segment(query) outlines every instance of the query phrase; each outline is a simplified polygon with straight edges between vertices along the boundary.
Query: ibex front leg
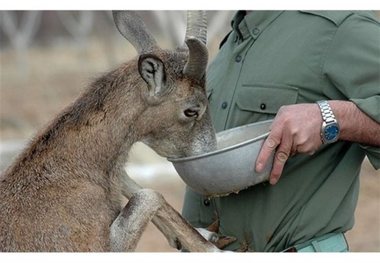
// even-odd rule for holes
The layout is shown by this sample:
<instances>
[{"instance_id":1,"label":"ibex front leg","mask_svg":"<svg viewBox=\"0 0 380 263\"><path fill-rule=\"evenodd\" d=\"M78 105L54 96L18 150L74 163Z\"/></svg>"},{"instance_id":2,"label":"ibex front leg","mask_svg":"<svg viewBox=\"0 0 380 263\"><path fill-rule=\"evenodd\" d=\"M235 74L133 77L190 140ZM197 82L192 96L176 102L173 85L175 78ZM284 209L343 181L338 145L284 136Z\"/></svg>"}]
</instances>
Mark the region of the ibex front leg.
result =
<instances>
[{"instance_id":1,"label":"ibex front leg","mask_svg":"<svg viewBox=\"0 0 380 263\"><path fill-rule=\"evenodd\" d=\"M152 219L152 221L156 226L165 236L172 247L179 249L183 248L192 252L211 252L220 251L217 247L203 237L172 207L168 204L161 194L158 193L151 190L138 190L142 188L125 173L123 175L123 194L132 202L135 197L137 192L139 195L138 200L150 199L150 196L144 197L147 192L157 200L147 207L134 209L135 216L130 215L129 218L123 216L124 212L127 216L131 212L127 212L129 204L123 209L123 211L115 221L112 226L111 232L114 236L113 238L119 243L128 245L118 245L119 249L118 251L125 249L127 247L131 250L136 247L138 241L149 220ZM128 220L136 220L136 222L125 222L121 224L119 221L125 221ZM131 234L131 229L135 229L136 234ZM128 240L129 236L132 236L133 241ZM126 229L131 224L133 224L132 228ZM125 232L127 233L122 233L118 236L118 232ZM137 203L132 206L137 206L140 204Z\"/></svg>"},{"instance_id":2,"label":"ibex front leg","mask_svg":"<svg viewBox=\"0 0 380 263\"><path fill-rule=\"evenodd\" d=\"M135 193L130 199L127 205L123 209L119 215L111 225L110 234L110 239L111 251L118 252L134 251L140 238L146 227L156 213L158 209L162 206L164 201L161 195L152 190L146 189L142 189Z\"/></svg>"},{"instance_id":3,"label":"ibex front leg","mask_svg":"<svg viewBox=\"0 0 380 263\"><path fill-rule=\"evenodd\" d=\"M155 225L166 237L172 247L179 249L184 249L190 252L222 252L215 245L208 241L194 228L190 224L169 204L165 201L163 205L157 212L155 216L152 221Z\"/></svg>"}]
</instances>

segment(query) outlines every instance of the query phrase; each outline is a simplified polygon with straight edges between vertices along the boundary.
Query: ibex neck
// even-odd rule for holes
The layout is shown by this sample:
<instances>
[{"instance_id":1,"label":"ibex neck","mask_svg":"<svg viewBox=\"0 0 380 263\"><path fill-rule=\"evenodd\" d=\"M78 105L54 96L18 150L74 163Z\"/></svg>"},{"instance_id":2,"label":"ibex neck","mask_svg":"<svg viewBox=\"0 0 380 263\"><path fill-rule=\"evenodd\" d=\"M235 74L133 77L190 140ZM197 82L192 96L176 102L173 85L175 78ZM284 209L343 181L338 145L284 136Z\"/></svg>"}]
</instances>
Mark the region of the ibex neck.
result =
<instances>
[{"instance_id":1,"label":"ibex neck","mask_svg":"<svg viewBox=\"0 0 380 263\"><path fill-rule=\"evenodd\" d=\"M140 97L139 92L132 88L133 83L129 83L128 76L118 74L114 72L99 79L78 99L50 124L43 133L37 137L24 158L36 163L47 162L63 170L69 167L72 172L76 169L90 173L108 172L120 163L125 161L131 145L139 139L139 135L134 129L134 122L144 107L139 101Z\"/></svg>"}]
</instances>

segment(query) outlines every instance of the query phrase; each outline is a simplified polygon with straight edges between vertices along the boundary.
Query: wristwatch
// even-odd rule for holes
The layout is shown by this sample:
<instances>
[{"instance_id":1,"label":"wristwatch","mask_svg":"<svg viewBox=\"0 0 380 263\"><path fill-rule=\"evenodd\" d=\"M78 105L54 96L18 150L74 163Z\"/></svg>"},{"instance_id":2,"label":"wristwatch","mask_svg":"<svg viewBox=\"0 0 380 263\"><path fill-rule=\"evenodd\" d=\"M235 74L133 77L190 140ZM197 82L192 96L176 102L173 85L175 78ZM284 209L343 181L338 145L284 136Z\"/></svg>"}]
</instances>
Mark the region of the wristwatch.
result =
<instances>
[{"instance_id":1,"label":"wristwatch","mask_svg":"<svg viewBox=\"0 0 380 263\"><path fill-rule=\"evenodd\" d=\"M323 144L328 144L333 143L337 141L339 137L340 129L339 125L334 115L328 102L324 100L325 101L317 101L317 105L318 104L320 108L323 121L321 129L321 137Z\"/></svg>"}]
</instances>

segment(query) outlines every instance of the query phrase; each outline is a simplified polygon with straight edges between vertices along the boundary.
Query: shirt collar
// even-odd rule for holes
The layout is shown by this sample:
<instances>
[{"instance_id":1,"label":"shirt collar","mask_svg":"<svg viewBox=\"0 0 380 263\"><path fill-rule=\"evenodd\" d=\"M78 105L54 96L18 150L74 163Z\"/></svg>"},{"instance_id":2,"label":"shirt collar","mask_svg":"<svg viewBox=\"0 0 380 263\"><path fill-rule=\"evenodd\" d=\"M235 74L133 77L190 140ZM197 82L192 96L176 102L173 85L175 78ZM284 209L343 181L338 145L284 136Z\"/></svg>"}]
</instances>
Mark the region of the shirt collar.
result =
<instances>
[{"instance_id":1,"label":"shirt collar","mask_svg":"<svg viewBox=\"0 0 380 263\"><path fill-rule=\"evenodd\" d=\"M235 15L231 23L232 29L236 31L240 39L245 39L250 36L255 39L279 16L280 16L283 11L253 11L249 12L243 11L238 11Z\"/></svg>"}]
</instances>

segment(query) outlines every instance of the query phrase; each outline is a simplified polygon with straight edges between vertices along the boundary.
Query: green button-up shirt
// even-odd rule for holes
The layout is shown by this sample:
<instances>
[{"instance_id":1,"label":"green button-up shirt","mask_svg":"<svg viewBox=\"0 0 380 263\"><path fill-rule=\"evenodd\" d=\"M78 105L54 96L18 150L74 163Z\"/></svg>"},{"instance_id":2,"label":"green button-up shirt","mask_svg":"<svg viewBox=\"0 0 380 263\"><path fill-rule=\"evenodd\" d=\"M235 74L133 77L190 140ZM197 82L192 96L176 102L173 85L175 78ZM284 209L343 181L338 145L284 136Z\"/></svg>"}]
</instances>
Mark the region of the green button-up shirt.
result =
<instances>
[{"instance_id":1,"label":"green button-up shirt","mask_svg":"<svg viewBox=\"0 0 380 263\"><path fill-rule=\"evenodd\" d=\"M354 12L344 11L332 12L260 11L250 13L238 12L232 22L232 30L209 69L207 78L210 109L215 127L218 131L262 120L272 119L282 105L302 103L313 103L319 100L352 100L364 113L380 123L380 28L379 23L371 12ZM362 161L366 154L376 169L380 168L380 149L349 142L340 141L333 144L324 146L312 156L299 154L289 159L286 164L280 181L274 186L264 183L252 187L237 194L208 200L188 189L186 195L183 211L183 215L196 227L206 227L217 218L220 222L219 234L236 237L237 241L228 246L228 250L261 251L280 251L291 246L331 232L344 232L352 228L354 223L354 211L357 203L359 184L359 173Z\"/></svg>"}]
</instances>

